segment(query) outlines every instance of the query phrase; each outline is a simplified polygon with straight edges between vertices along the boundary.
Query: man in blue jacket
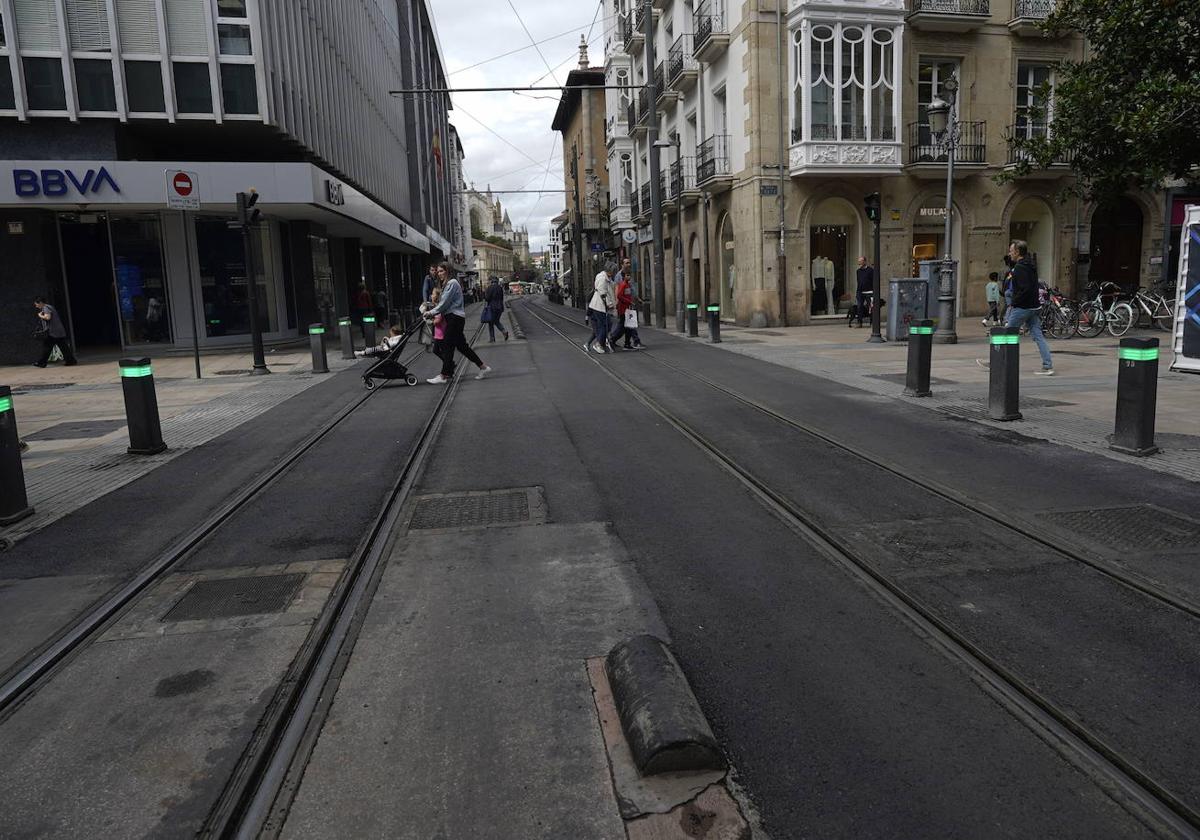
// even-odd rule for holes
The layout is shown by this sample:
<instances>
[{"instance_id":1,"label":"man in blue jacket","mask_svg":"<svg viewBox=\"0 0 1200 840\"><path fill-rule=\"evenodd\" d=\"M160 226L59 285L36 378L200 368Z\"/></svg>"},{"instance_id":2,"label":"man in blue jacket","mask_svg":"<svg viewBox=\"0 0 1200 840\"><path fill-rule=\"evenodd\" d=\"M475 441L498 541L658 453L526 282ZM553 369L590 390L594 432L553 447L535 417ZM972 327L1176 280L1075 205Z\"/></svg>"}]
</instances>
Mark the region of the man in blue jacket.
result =
<instances>
[{"instance_id":1,"label":"man in blue jacket","mask_svg":"<svg viewBox=\"0 0 1200 840\"><path fill-rule=\"evenodd\" d=\"M1013 240L1010 244L1008 253L1013 263L1011 272L1012 284L1012 305L1007 314L1007 326L1011 328L1027 324L1041 356L1042 368L1036 375L1053 376L1054 372L1050 350L1041 328L1038 278L1036 269L1028 254L1028 244L1021 240Z\"/></svg>"}]
</instances>

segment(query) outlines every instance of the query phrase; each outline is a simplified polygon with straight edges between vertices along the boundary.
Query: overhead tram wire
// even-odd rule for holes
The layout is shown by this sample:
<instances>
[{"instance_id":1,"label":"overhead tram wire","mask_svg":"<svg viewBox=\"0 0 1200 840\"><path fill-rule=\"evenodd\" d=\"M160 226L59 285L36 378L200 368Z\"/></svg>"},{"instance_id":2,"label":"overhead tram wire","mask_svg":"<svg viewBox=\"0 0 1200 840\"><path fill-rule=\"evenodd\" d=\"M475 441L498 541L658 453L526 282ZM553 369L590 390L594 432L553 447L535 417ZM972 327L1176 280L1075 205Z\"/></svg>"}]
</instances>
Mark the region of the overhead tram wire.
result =
<instances>
[{"instance_id":1,"label":"overhead tram wire","mask_svg":"<svg viewBox=\"0 0 1200 840\"><path fill-rule=\"evenodd\" d=\"M548 43L571 34L578 31L579 27L573 27L561 33L560 33L529 45L523 46L481 61L471 65L448 72L447 76L458 74L507 57L511 56L542 44ZM595 19L592 20L594 25Z\"/></svg>"},{"instance_id":2,"label":"overhead tram wire","mask_svg":"<svg viewBox=\"0 0 1200 840\"><path fill-rule=\"evenodd\" d=\"M509 6L532 45L549 71L552 78L557 82L557 77L548 62L537 43L532 36L512 1L513 0L507 0Z\"/></svg>"}]
</instances>

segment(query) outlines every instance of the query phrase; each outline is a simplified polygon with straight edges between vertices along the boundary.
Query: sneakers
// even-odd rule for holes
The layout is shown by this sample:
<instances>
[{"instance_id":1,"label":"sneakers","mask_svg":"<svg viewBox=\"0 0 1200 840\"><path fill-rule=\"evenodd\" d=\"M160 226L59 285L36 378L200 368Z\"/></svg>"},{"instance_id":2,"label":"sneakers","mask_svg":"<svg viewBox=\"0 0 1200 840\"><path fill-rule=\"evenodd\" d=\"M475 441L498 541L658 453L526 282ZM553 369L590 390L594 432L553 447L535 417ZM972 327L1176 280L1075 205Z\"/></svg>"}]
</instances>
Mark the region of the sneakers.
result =
<instances>
[{"instance_id":1,"label":"sneakers","mask_svg":"<svg viewBox=\"0 0 1200 840\"><path fill-rule=\"evenodd\" d=\"M592 345L590 349L594 352L598 354L603 354L609 351L598 345Z\"/></svg>"},{"instance_id":2,"label":"sneakers","mask_svg":"<svg viewBox=\"0 0 1200 840\"><path fill-rule=\"evenodd\" d=\"M975 361L977 365L983 368L990 368L990 361L984 359L976 358Z\"/></svg>"},{"instance_id":3,"label":"sneakers","mask_svg":"<svg viewBox=\"0 0 1200 840\"><path fill-rule=\"evenodd\" d=\"M587 352L591 350L593 346L591 342L586 342L582 344L583 351Z\"/></svg>"},{"instance_id":4,"label":"sneakers","mask_svg":"<svg viewBox=\"0 0 1200 840\"><path fill-rule=\"evenodd\" d=\"M443 385L449 383L451 380L439 373L437 376L426 380L428 384L437 385Z\"/></svg>"},{"instance_id":5,"label":"sneakers","mask_svg":"<svg viewBox=\"0 0 1200 840\"><path fill-rule=\"evenodd\" d=\"M474 378L477 380L481 380L491 373L493 369L489 366L485 365L485 366L481 368Z\"/></svg>"},{"instance_id":6,"label":"sneakers","mask_svg":"<svg viewBox=\"0 0 1200 840\"><path fill-rule=\"evenodd\" d=\"M1036 371L1034 375L1045 376L1052 376L1056 374L1053 368L1043 368L1043 369Z\"/></svg>"},{"instance_id":7,"label":"sneakers","mask_svg":"<svg viewBox=\"0 0 1200 840\"><path fill-rule=\"evenodd\" d=\"M982 325L986 327L990 326L989 322L986 318L981 321Z\"/></svg>"},{"instance_id":8,"label":"sneakers","mask_svg":"<svg viewBox=\"0 0 1200 840\"><path fill-rule=\"evenodd\" d=\"M509 341L510 335L508 332L504 332L504 339L507 343L508 339Z\"/></svg>"}]
</instances>

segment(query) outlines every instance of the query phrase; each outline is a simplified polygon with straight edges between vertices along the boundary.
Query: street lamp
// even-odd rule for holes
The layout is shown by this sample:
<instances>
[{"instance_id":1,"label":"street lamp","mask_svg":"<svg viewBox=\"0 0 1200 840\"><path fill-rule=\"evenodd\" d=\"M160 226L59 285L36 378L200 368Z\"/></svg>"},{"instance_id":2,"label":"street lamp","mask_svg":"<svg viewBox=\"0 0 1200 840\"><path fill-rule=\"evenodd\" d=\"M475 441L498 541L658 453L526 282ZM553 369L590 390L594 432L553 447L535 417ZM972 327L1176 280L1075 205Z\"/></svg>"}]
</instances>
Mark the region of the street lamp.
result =
<instances>
[{"instance_id":1,"label":"street lamp","mask_svg":"<svg viewBox=\"0 0 1200 840\"><path fill-rule=\"evenodd\" d=\"M958 86L957 78L952 76L941 84L939 93L928 106L929 127L935 146L946 149L947 159L946 204L944 242L944 257L941 263L938 302L938 325L933 337L934 343L957 344L955 327L955 305L956 301L955 282L956 267L952 258L952 201L954 165L959 126L954 114L955 96Z\"/></svg>"},{"instance_id":2,"label":"street lamp","mask_svg":"<svg viewBox=\"0 0 1200 840\"><path fill-rule=\"evenodd\" d=\"M677 226L673 241L674 263L674 291L676 306L676 332L685 333L685 294L683 277L682 226L682 203L681 196L676 196L677 208ZM654 154L661 154L661 149L674 147L675 151L675 168L682 178L681 149L681 141L678 134L674 134L670 140L656 140L653 145ZM673 177L675 171L668 169L667 183L673 188L674 184ZM661 211L661 201L658 210Z\"/></svg>"}]
</instances>

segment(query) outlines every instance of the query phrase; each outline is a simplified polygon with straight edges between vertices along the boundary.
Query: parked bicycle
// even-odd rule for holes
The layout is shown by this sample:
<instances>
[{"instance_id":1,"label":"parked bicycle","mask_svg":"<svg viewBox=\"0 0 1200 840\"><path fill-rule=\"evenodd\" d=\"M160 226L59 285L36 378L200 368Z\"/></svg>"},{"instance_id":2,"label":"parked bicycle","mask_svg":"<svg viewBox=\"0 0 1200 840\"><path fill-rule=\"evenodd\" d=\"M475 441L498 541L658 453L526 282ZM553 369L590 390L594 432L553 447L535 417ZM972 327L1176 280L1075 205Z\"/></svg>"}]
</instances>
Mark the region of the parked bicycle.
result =
<instances>
[{"instance_id":1,"label":"parked bicycle","mask_svg":"<svg viewBox=\"0 0 1200 840\"><path fill-rule=\"evenodd\" d=\"M1159 290L1147 290L1141 287L1133 297L1131 304L1134 314L1134 325L1140 325L1143 314L1153 326L1161 330L1170 331L1174 323L1174 294L1169 298Z\"/></svg>"},{"instance_id":2,"label":"parked bicycle","mask_svg":"<svg viewBox=\"0 0 1200 840\"><path fill-rule=\"evenodd\" d=\"M1051 337L1057 339L1068 339L1074 336L1078 329L1079 309L1078 302L1066 297L1059 289L1049 289L1046 302L1042 306L1040 313L1044 332Z\"/></svg>"},{"instance_id":3,"label":"parked bicycle","mask_svg":"<svg viewBox=\"0 0 1200 840\"><path fill-rule=\"evenodd\" d=\"M1117 285L1109 280L1097 288L1095 284L1089 284L1087 294L1095 296L1080 306L1076 330L1079 335L1086 338L1096 337L1106 329L1114 337L1123 336L1133 324L1135 319L1133 307L1128 303L1119 299L1123 290Z\"/></svg>"}]
</instances>

